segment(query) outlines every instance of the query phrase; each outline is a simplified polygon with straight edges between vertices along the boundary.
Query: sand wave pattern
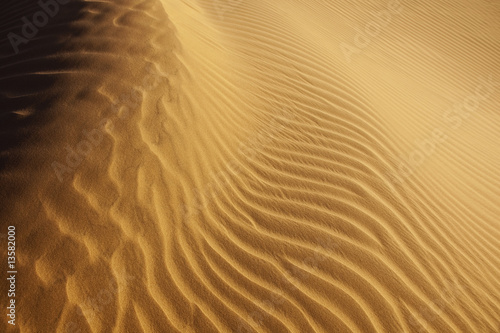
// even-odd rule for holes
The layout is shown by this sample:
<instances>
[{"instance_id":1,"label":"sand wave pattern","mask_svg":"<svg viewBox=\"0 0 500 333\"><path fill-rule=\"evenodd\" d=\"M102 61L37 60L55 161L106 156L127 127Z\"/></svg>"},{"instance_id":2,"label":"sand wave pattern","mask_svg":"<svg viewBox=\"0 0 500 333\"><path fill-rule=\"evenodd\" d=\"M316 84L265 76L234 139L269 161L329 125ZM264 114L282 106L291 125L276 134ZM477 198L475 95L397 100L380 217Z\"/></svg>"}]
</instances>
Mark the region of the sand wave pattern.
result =
<instances>
[{"instance_id":1,"label":"sand wave pattern","mask_svg":"<svg viewBox=\"0 0 500 333\"><path fill-rule=\"evenodd\" d=\"M5 331L48 332L500 332L500 306L499 155L500 47L500 9L494 1L479 1L472 12L467 1L275 1L202 0L32 1L4 1L1 6L0 100L0 184L2 237L10 224L16 226L18 278L16 327L2 320ZM481 96L473 115L442 112L458 102L467 111L470 96ZM7 308L7 285L0 286L0 308ZM6 263L8 254L2 250L0 260Z\"/></svg>"}]
</instances>

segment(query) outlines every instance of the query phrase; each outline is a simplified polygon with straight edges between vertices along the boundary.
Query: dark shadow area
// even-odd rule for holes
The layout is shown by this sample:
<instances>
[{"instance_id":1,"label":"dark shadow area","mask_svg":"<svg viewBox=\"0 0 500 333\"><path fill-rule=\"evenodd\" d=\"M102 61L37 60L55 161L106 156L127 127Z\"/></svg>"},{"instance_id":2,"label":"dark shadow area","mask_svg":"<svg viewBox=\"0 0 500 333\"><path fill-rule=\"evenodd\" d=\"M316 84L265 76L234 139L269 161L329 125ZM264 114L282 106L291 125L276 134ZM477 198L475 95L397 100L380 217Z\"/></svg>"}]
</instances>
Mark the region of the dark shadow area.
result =
<instances>
[{"instance_id":1,"label":"dark shadow area","mask_svg":"<svg viewBox=\"0 0 500 333\"><path fill-rule=\"evenodd\" d=\"M72 37L81 33L82 27L78 27L72 24L79 16L85 4L79 1L68 1L44 0L40 1L26 0L3 0L0 5L0 170L4 170L7 164L16 164L16 159L7 151L20 145L33 134L33 126L42 126L51 116L42 113L38 110L49 110L54 98L54 89L49 89L57 79L57 75L46 75L47 71L63 71L69 68L70 64L66 63L57 55L64 51L65 42Z\"/></svg>"}]
</instances>

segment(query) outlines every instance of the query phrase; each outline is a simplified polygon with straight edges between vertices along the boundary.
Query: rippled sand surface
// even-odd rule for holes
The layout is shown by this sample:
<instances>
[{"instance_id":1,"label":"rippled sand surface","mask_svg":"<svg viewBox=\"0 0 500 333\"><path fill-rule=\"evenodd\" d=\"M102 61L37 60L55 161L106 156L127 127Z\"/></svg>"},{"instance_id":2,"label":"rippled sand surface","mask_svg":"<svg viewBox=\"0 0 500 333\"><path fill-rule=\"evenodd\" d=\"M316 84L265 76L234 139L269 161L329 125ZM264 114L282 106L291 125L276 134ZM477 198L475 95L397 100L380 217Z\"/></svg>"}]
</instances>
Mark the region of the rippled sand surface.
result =
<instances>
[{"instance_id":1,"label":"rippled sand surface","mask_svg":"<svg viewBox=\"0 0 500 333\"><path fill-rule=\"evenodd\" d=\"M182 0L52 1L4 0L0 5L0 215L0 267L7 266L7 226L16 227L16 326L7 323L8 283L0 284L1 332L359 332L500 332L500 2L493 0L348 1L344 0Z\"/></svg>"}]
</instances>

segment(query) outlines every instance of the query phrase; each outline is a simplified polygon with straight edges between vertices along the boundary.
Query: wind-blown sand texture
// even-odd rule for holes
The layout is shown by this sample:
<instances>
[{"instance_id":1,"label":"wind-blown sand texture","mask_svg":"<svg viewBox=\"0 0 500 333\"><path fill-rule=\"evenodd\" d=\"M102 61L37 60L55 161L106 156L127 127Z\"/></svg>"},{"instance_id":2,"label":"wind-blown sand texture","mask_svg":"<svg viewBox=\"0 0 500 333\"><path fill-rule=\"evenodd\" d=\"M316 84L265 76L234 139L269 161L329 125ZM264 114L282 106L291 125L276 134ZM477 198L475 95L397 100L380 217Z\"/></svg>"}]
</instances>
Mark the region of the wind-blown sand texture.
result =
<instances>
[{"instance_id":1,"label":"wind-blown sand texture","mask_svg":"<svg viewBox=\"0 0 500 333\"><path fill-rule=\"evenodd\" d=\"M33 0L1 0L0 9L2 40L0 58L0 128L1 268L7 261L7 225L16 226L17 285L15 327L7 323L7 283L0 284L1 331L51 332L500 332L500 173L500 2L493 0L348 1L344 0L158 0L74 1L58 4L58 11L15 51L7 36L11 31L22 37L23 15L31 22L41 7Z\"/></svg>"}]
</instances>

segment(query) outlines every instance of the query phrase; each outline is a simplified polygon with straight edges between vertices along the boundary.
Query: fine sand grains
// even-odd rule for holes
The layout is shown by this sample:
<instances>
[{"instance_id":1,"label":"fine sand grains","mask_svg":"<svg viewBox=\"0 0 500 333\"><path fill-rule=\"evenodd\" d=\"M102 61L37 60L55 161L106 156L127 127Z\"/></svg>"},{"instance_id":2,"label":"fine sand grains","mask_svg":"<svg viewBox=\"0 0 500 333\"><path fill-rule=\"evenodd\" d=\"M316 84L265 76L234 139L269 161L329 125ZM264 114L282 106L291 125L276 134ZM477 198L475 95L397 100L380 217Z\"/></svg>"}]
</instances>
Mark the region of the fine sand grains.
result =
<instances>
[{"instance_id":1,"label":"fine sand grains","mask_svg":"<svg viewBox=\"0 0 500 333\"><path fill-rule=\"evenodd\" d=\"M0 5L2 41L0 55L0 235L6 235L8 225L16 225L18 272L15 328L3 318L1 331L47 332L500 332L499 224L500 100L500 8L495 1L372 1L150 0L30 2L8 0ZM0 284L0 308L7 307L7 284ZM7 262L7 252L0 250L0 262Z\"/></svg>"}]
</instances>

